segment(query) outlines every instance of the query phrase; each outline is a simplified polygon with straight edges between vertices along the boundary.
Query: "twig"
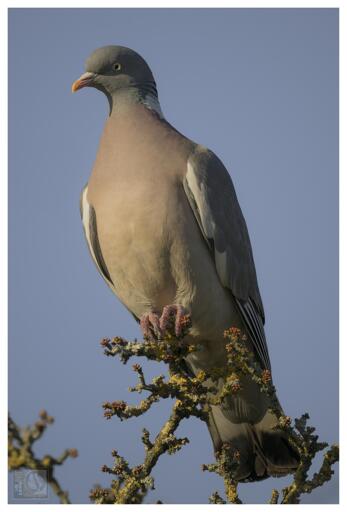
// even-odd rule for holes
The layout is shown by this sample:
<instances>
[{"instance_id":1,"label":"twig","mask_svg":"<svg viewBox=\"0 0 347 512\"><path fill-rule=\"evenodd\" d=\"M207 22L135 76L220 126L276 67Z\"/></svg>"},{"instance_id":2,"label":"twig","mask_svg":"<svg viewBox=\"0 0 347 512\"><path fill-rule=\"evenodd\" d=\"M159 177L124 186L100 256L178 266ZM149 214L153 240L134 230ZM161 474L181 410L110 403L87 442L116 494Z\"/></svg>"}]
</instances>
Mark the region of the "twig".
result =
<instances>
[{"instance_id":1,"label":"twig","mask_svg":"<svg viewBox=\"0 0 347 512\"><path fill-rule=\"evenodd\" d=\"M67 492L63 491L54 474L55 466L63 464L68 457L76 458L78 455L77 449L66 449L57 459L49 455L45 455L42 459L38 459L33 452L33 445L37 440L41 438L46 429L49 424L53 423L54 418L50 416L44 410L39 413L40 418L32 427L19 428L9 415L8 422L8 465L10 471L17 470L24 468L36 470L45 470L47 475L47 482L62 504L70 504Z\"/></svg>"}]
</instances>

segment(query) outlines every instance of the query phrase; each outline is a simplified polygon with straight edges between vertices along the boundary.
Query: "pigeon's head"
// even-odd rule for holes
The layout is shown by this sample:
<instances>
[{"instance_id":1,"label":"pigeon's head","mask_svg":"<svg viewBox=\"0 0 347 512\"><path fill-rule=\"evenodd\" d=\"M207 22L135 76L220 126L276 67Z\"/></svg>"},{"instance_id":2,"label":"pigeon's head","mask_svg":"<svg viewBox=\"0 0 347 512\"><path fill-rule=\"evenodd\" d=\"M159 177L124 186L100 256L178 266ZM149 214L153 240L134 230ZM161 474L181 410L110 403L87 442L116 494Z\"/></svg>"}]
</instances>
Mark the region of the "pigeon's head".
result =
<instances>
[{"instance_id":1,"label":"pigeon's head","mask_svg":"<svg viewBox=\"0 0 347 512\"><path fill-rule=\"evenodd\" d=\"M98 89L105 93L110 101L120 91L128 89L156 95L156 85L151 70L143 58L136 52L128 48L120 46L105 46L94 51L87 59L85 65L85 71L78 80L75 81L72 86L72 93L84 87L93 87Z\"/></svg>"}]
</instances>

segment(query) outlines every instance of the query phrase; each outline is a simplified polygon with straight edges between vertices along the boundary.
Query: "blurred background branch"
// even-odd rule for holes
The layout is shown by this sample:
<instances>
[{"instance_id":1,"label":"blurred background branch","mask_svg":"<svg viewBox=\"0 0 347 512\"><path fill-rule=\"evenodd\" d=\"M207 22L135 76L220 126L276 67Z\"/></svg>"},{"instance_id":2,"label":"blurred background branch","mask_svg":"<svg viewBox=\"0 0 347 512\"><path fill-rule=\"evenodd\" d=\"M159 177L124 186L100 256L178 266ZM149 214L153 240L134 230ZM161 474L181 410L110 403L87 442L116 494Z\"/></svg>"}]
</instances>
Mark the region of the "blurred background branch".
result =
<instances>
[{"instance_id":1,"label":"blurred background branch","mask_svg":"<svg viewBox=\"0 0 347 512\"><path fill-rule=\"evenodd\" d=\"M41 438L48 425L53 423L54 418L48 415L46 411L42 410L39 414L39 418L33 426L28 426L20 429L10 416L8 420L8 466L10 471L23 469L40 470L44 470L48 484L57 496L62 504L70 504L68 493L62 489L55 476L55 467L62 464L70 457L74 458L78 456L77 449L66 449L59 457L55 458L50 455L46 455L40 459L34 456L33 446L35 442Z\"/></svg>"}]
</instances>

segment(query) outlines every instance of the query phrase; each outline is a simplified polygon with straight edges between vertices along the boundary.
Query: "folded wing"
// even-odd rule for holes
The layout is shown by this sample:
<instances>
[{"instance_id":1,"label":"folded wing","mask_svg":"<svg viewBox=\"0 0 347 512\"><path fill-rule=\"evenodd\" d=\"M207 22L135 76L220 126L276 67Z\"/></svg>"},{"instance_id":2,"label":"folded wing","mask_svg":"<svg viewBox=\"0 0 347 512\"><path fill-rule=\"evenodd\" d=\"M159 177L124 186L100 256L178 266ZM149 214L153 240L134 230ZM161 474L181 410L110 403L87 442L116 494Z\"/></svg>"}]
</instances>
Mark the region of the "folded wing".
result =
<instances>
[{"instance_id":1,"label":"folded wing","mask_svg":"<svg viewBox=\"0 0 347 512\"><path fill-rule=\"evenodd\" d=\"M231 178L223 164L213 152L198 145L188 161L187 172L183 183L184 189L199 226L214 259L218 275L223 286L231 291L254 346L255 352L264 368L270 369L270 362L263 325L265 321L265 317L257 280L251 245L246 224L239 204Z\"/></svg>"}]
</instances>

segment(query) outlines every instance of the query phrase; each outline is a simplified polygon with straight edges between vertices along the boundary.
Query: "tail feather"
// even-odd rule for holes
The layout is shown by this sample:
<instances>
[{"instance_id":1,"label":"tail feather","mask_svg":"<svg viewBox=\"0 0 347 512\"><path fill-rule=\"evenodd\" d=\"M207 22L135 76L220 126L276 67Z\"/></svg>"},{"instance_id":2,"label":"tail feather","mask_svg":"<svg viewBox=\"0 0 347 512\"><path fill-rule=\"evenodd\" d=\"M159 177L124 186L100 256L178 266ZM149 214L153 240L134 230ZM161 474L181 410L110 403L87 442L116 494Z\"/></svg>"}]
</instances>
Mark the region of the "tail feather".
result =
<instances>
[{"instance_id":1,"label":"tail feather","mask_svg":"<svg viewBox=\"0 0 347 512\"><path fill-rule=\"evenodd\" d=\"M270 401L267 395L263 393L257 383L247 375L239 375L240 390L224 398L223 405L212 405L208 425L215 451L219 450L224 443L230 444L232 448L237 450L240 454L238 471L235 476L238 481L251 481L260 480L273 476L283 476L293 472L299 464L299 456L289 443L286 432L278 428L278 419L270 409ZM191 355L186 358L188 372L193 375L205 367L198 358ZM223 379L219 379L217 386L219 391L223 385ZM207 380L206 385L216 386L216 382Z\"/></svg>"},{"instance_id":2,"label":"tail feather","mask_svg":"<svg viewBox=\"0 0 347 512\"><path fill-rule=\"evenodd\" d=\"M235 423L228 418L221 406L213 406L210 416L209 427L215 450L218 451L223 443L230 443L232 449L236 449L240 454L238 471L235 476L238 481L252 481L261 480L273 476L283 476L293 472L298 465L299 459L298 455L294 450L289 443L285 432L273 429L276 423L276 419L272 412L267 411L263 419L258 424L253 424L245 422Z\"/></svg>"}]
</instances>

